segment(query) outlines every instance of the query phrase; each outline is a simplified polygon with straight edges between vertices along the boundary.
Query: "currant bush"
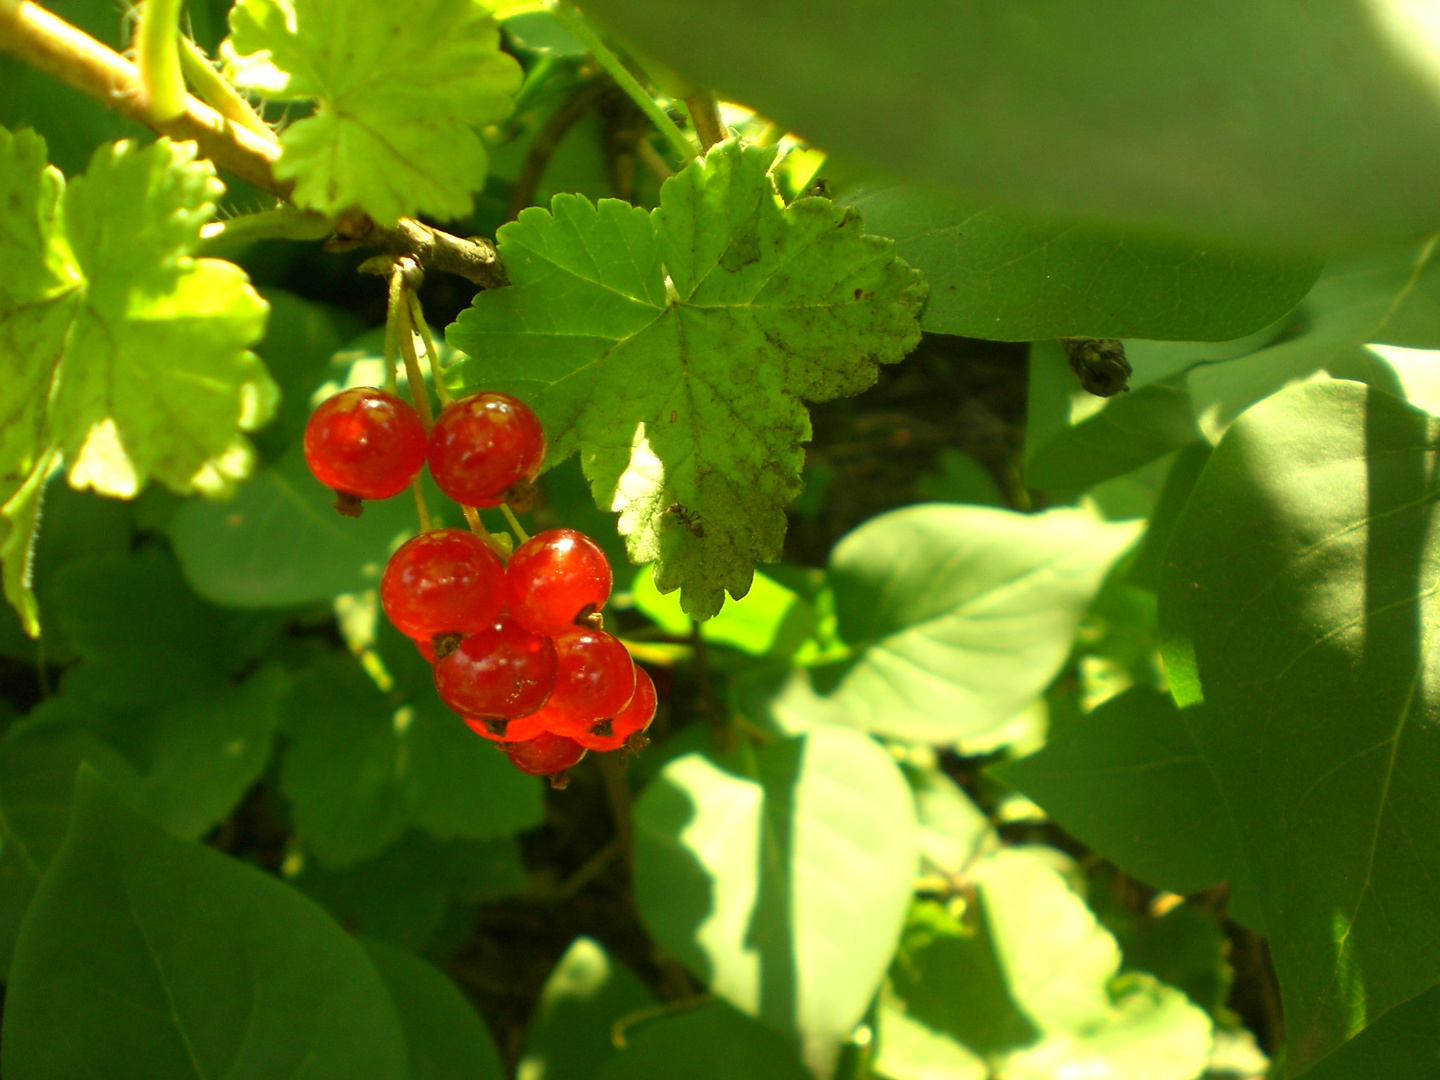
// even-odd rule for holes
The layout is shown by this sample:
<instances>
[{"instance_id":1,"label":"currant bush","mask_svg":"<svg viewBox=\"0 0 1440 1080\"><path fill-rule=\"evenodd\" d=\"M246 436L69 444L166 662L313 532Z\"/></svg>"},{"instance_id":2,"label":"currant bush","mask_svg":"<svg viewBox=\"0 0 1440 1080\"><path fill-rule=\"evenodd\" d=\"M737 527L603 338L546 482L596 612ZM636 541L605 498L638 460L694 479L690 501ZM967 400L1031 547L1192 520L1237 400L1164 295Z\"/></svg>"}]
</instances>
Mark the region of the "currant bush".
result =
<instances>
[{"instance_id":1,"label":"currant bush","mask_svg":"<svg viewBox=\"0 0 1440 1080\"><path fill-rule=\"evenodd\" d=\"M443 492L465 506L484 507L497 506L511 489L534 480L545 457L546 443L542 426L528 406L507 394L489 392L467 396L445 407L429 434L427 456L432 476Z\"/></svg>"},{"instance_id":2,"label":"currant bush","mask_svg":"<svg viewBox=\"0 0 1440 1080\"><path fill-rule=\"evenodd\" d=\"M556 529L537 534L518 548L511 557L506 572L508 608L517 622L535 632L556 636L572 631L588 616L601 610L608 600L612 585L612 572L605 554L593 540L574 529Z\"/></svg>"},{"instance_id":3,"label":"currant bush","mask_svg":"<svg viewBox=\"0 0 1440 1080\"><path fill-rule=\"evenodd\" d=\"M359 513L359 500L386 499L402 492L418 474L426 459L426 440L421 421L412 406L383 390L359 386L339 392L324 401L310 416L303 439L304 456L312 472L321 483L338 493L337 508L351 517Z\"/></svg>"}]
</instances>

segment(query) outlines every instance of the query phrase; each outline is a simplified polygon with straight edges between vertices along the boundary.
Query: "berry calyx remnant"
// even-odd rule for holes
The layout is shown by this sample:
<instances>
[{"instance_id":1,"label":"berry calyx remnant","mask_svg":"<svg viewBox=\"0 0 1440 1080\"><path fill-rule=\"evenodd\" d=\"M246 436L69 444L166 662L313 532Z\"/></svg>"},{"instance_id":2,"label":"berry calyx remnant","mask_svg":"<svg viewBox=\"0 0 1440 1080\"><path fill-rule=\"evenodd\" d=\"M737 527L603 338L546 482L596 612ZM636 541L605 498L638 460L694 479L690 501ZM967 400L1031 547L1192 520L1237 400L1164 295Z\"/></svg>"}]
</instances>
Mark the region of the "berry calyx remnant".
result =
<instances>
[{"instance_id":1,"label":"berry calyx remnant","mask_svg":"<svg viewBox=\"0 0 1440 1080\"><path fill-rule=\"evenodd\" d=\"M403 491L415 477L426 460L426 438L419 418L412 406L382 389L358 387L341 391L322 402L311 415L304 434L303 449L308 466L320 482L338 493L336 508L348 516L359 516L361 500L387 499Z\"/></svg>"},{"instance_id":2,"label":"berry calyx remnant","mask_svg":"<svg viewBox=\"0 0 1440 1080\"><path fill-rule=\"evenodd\" d=\"M434 663L435 684L440 696L449 707L463 716L518 718L538 711L549 698L555 682L557 661L555 647L550 638L533 634L503 614L488 628L464 639L455 650Z\"/></svg>"},{"instance_id":3,"label":"berry calyx remnant","mask_svg":"<svg viewBox=\"0 0 1440 1080\"><path fill-rule=\"evenodd\" d=\"M572 736L587 749L599 751L612 751L626 745L637 751L643 748L644 743L636 744L653 721L658 704L655 686L648 673L637 665L635 669L635 691L629 703L612 718L596 721L587 732Z\"/></svg>"},{"instance_id":4,"label":"berry calyx remnant","mask_svg":"<svg viewBox=\"0 0 1440 1080\"><path fill-rule=\"evenodd\" d=\"M490 547L472 533L450 527L424 532L403 544L390 559L380 581L380 599L386 613L397 629L408 637L431 644L428 658L432 660L444 650L436 650L432 640L436 635L455 634L463 636L477 633L494 624L505 601L505 567Z\"/></svg>"},{"instance_id":5,"label":"berry calyx remnant","mask_svg":"<svg viewBox=\"0 0 1440 1080\"><path fill-rule=\"evenodd\" d=\"M593 540L574 529L554 529L537 534L515 550L506 569L507 605L516 621L535 632L555 636L570 632L583 624L584 618L600 611L608 600L612 585L612 572L604 552Z\"/></svg>"},{"instance_id":6,"label":"berry calyx remnant","mask_svg":"<svg viewBox=\"0 0 1440 1080\"><path fill-rule=\"evenodd\" d=\"M505 500L506 491L518 485L527 485L537 477L545 456L546 444L542 425L527 405L512 397L495 391L466 396L446 407L430 431L426 456L435 482L445 494L466 506L492 507Z\"/></svg>"},{"instance_id":7,"label":"berry calyx remnant","mask_svg":"<svg viewBox=\"0 0 1440 1080\"><path fill-rule=\"evenodd\" d=\"M571 739L545 731L532 740L520 742L506 742L501 745L513 764L522 771L531 775L549 777L553 787L564 788L568 781L564 774L571 767L579 762L586 754L586 749Z\"/></svg>"}]
</instances>

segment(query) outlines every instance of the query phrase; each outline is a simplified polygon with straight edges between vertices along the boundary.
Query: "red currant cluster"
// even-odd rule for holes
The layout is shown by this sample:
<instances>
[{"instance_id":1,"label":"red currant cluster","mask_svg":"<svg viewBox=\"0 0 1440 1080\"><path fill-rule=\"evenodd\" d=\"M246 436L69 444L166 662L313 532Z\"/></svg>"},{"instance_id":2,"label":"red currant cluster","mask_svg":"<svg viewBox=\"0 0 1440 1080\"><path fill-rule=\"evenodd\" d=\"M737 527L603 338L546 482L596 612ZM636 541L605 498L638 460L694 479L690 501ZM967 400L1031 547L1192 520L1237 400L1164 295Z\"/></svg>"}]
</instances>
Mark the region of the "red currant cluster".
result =
<instances>
[{"instance_id":1,"label":"red currant cluster","mask_svg":"<svg viewBox=\"0 0 1440 1080\"><path fill-rule=\"evenodd\" d=\"M419 534L395 551L380 580L380 599L388 617L433 665L439 695L476 733L498 742L518 769L563 784L564 773L590 750L641 749L657 706L652 679L634 664L623 644L601 628L600 611L609 598L613 575L602 549L582 533L567 529L548 530L527 540L504 562L481 536L443 527ZM338 493L337 509L358 511L359 500L391 497L406 488L426 462L439 488L464 506L488 507L511 501L533 481L546 454L543 429L532 411L518 400L500 393L476 394L447 405L426 438L418 415L401 399L377 389L355 388L328 398L311 416L304 440L306 458L317 478Z\"/></svg>"}]
</instances>

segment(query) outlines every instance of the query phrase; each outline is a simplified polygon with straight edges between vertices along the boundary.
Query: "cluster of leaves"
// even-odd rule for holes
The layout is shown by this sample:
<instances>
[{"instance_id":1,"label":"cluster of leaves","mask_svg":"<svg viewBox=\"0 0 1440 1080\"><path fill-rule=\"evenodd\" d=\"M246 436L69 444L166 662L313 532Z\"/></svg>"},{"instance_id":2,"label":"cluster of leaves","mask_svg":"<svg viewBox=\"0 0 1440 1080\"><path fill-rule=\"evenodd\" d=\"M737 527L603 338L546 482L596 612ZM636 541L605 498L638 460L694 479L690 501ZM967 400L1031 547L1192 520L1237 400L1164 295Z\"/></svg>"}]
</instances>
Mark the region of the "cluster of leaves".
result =
<instances>
[{"instance_id":1,"label":"cluster of leaves","mask_svg":"<svg viewBox=\"0 0 1440 1080\"><path fill-rule=\"evenodd\" d=\"M570 943L511 1057L526 1079L673 1075L1168 1080L1257 1075L1267 1064L1228 1003L1227 924L1267 940L1285 1017L1262 1033L1292 1075L1421 1078L1434 1064L1440 957L1429 914L1436 902L1433 642L1440 281L1433 230L1433 70L1417 75L1410 12L1340 4L1312 16L1268 3L1193 13L1165 3L1145 11L986 15L972 5L874 6L837 21L820 4L595 0L626 38L850 158L908 178L884 185L836 162L833 198L804 194L794 139L761 138L761 118L691 162L649 146L653 186L608 167L650 137L575 125L573 104L601 102L584 48L545 10L495 14L470 0L401 4L240 0L219 52L234 83L290 110L275 172L312 211L463 217L491 232L500 206L553 192L495 234L511 285L481 293L447 330L446 382L511 391L534 405L552 438L541 514L607 537L618 571L615 622L641 658L681 672L653 749L618 786L638 924L693 995L631 970L587 936ZM7 980L0 1068L13 1077L279 1075L499 1077L505 1066L481 1018L439 970L484 901L535 890L516 839L545 820L542 793L441 707L419 654L378 621L373 588L386 557L416 526L403 500L343 522L305 469L298 442L311 401L338 385L378 382L380 336L331 306L248 280L268 256L198 257L224 187L188 144L124 140L95 120L87 166L70 131L53 168L36 133L70 123L68 105L5 61L0 137L0 438L5 593L15 607L0 652L42 676L0 738L0 958ZM1030 342L1024 459L1006 489L954 456L921 483L933 500L853 523L820 568L781 562L787 509L801 492L810 404L862 392L924 333ZM1132 392L1100 401L1076 386L1058 335L1128 338ZM1115 80L1073 80L1073 53L1104 48L1136 58ZM195 33L214 46L222 23L201 4ZM1199 115L1188 103L1197 78L1213 89ZM1354 69L1330 78L1335 41Z\"/></svg>"}]
</instances>

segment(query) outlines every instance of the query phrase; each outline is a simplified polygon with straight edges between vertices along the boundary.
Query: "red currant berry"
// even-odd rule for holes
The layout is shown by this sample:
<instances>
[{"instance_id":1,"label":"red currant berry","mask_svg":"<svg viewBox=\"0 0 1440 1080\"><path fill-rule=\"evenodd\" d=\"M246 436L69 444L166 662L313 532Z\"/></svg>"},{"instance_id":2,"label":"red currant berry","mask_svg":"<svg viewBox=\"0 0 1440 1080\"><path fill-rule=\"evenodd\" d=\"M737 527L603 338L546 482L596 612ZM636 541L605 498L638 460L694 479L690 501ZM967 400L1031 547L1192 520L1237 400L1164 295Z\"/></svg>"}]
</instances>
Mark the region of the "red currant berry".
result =
<instances>
[{"instance_id":1,"label":"red currant berry","mask_svg":"<svg viewBox=\"0 0 1440 1080\"><path fill-rule=\"evenodd\" d=\"M573 738L588 749L599 751L615 750L627 744L634 736L647 730L653 720L657 707L657 696L654 684L647 672L636 666L636 688L631 700L614 718L597 721L588 732Z\"/></svg>"},{"instance_id":2,"label":"red currant berry","mask_svg":"<svg viewBox=\"0 0 1440 1080\"><path fill-rule=\"evenodd\" d=\"M420 419L411 406L390 393L372 388L359 387L341 391L322 402L309 418L303 440L304 455L315 478L341 496L336 509L343 509L362 499L385 499L402 492L418 473L426 458L426 441ZM359 506L353 506L353 514L359 514Z\"/></svg>"},{"instance_id":3,"label":"red currant berry","mask_svg":"<svg viewBox=\"0 0 1440 1080\"><path fill-rule=\"evenodd\" d=\"M624 645L605 631L578 630L553 639L558 660L554 690L541 715L546 728L554 733L574 738L589 732L595 721L617 715L633 696L635 688L635 667Z\"/></svg>"},{"instance_id":4,"label":"red currant berry","mask_svg":"<svg viewBox=\"0 0 1440 1080\"><path fill-rule=\"evenodd\" d=\"M538 718L539 712L525 717L509 719L492 718L462 717L463 721L476 733L495 742L518 742L531 740L546 732L544 725Z\"/></svg>"},{"instance_id":5,"label":"red currant berry","mask_svg":"<svg viewBox=\"0 0 1440 1080\"><path fill-rule=\"evenodd\" d=\"M385 612L399 631L415 640L429 640L438 634L455 633L463 635L475 634L494 623L504 604L504 566L496 554L478 537L464 530L445 528L423 533L404 543L390 559L380 581L380 596Z\"/></svg>"},{"instance_id":6,"label":"red currant berry","mask_svg":"<svg viewBox=\"0 0 1440 1080\"><path fill-rule=\"evenodd\" d=\"M430 431L427 454L433 478L444 493L464 505L483 507L498 505L512 486L535 479L543 462L546 448L544 433L537 416L523 403L507 394L488 392L465 397L446 407Z\"/></svg>"},{"instance_id":7,"label":"red currant berry","mask_svg":"<svg viewBox=\"0 0 1440 1080\"><path fill-rule=\"evenodd\" d=\"M531 775L551 777L552 786L565 787L565 782L562 774L585 756L586 750L573 740L547 732L543 732L532 740L517 742L506 742L501 745L516 768Z\"/></svg>"},{"instance_id":8,"label":"red currant berry","mask_svg":"<svg viewBox=\"0 0 1440 1080\"><path fill-rule=\"evenodd\" d=\"M558 529L539 533L515 550L506 569L508 607L516 621L536 632L556 636L573 631L583 617L600 610L608 600L612 584L612 573L606 556L594 541L576 530Z\"/></svg>"},{"instance_id":9,"label":"red currant berry","mask_svg":"<svg viewBox=\"0 0 1440 1080\"><path fill-rule=\"evenodd\" d=\"M488 628L465 639L451 652L434 663L435 683L440 696L450 708L464 716L510 718L527 716L539 710L549 698L556 677L556 650L550 639L526 630L507 617L502 616Z\"/></svg>"}]
</instances>

